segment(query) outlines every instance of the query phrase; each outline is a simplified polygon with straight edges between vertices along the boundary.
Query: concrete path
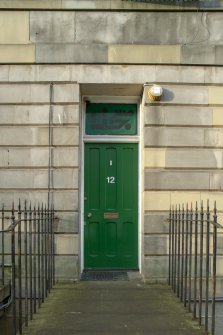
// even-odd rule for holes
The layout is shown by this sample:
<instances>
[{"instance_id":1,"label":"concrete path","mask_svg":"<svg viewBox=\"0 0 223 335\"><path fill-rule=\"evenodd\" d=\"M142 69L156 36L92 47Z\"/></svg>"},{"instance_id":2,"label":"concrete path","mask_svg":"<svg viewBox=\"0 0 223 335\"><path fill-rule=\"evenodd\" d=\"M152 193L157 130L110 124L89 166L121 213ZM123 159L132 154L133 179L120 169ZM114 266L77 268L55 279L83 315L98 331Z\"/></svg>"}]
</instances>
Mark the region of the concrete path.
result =
<instances>
[{"instance_id":1,"label":"concrete path","mask_svg":"<svg viewBox=\"0 0 223 335\"><path fill-rule=\"evenodd\" d=\"M34 316L34 320L29 323L29 327L24 330L24 334L31 335L94 335L98 335L102 334L107 335L122 335L126 334L137 335L198 335L205 334L198 327L198 323L192 320L191 315L187 313L182 305L172 293L168 286L162 285L146 285L138 281L132 281L128 282L82 282L75 284L61 284L56 286L53 290L50 296L42 306L39 312Z\"/></svg>"}]
</instances>

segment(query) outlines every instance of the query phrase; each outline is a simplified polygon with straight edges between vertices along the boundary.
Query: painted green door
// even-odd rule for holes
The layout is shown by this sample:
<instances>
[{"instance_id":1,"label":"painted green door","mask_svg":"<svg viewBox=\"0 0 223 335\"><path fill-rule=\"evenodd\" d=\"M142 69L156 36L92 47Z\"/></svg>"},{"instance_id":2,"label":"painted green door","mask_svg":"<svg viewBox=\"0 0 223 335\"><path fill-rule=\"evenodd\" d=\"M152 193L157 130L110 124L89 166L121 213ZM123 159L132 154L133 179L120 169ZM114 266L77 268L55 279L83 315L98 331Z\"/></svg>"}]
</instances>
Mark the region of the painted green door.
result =
<instances>
[{"instance_id":1,"label":"painted green door","mask_svg":"<svg viewBox=\"0 0 223 335\"><path fill-rule=\"evenodd\" d=\"M138 144L102 144L85 144L85 169L84 222L84 265L85 269L138 269L138 157Z\"/></svg>"}]
</instances>

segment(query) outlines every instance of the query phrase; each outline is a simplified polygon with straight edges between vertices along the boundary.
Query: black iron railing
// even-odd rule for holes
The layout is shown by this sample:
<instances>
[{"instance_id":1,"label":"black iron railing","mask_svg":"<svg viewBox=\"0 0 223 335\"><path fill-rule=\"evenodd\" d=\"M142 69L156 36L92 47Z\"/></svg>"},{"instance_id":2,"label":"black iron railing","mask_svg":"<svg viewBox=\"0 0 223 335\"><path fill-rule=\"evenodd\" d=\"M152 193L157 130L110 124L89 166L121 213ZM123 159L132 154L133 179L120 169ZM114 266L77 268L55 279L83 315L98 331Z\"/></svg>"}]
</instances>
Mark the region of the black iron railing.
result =
<instances>
[{"instance_id":1,"label":"black iron railing","mask_svg":"<svg viewBox=\"0 0 223 335\"><path fill-rule=\"evenodd\" d=\"M215 333L215 321L216 315L215 311L216 303L216 285L217 279L216 275L217 263L217 241L218 233L223 227L217 221L217 215L216 202L212 213L210 212L209 201L207 201L207 206L205 211L202 202L199 210L197 203L194 210L191 204L190 208L182 206L171 207L169 214L169 283L176 294L184 304L188 311L193 313L193 317L198 319L200 327L204 323L205 333L208 333L208 328L212 335ZM203 321L202 314L204 314L204 322Z\"/></svg>"},{"instance_id":2,"label":"black iron railing","mask_svg":"<svg viewBox=\"0 0 223 335\"><path fill-rule=\"evenodd\" d=\"M28 208L26 201L22 210L20 201L17 210L12 204L12 209L8 212L3 205L1 213L1 228L0 232L1 244L1 249L0 253L1 257L1 278L2 286L9 284L11 293L6 302L0 304L0 310L4 310L8 307L11 307L12 313L12 335L18 333L22 335L23 325L28 326L28 321L32 319L34 314L44 301L48 294L51 290L55 282L54 219L55 219L53 206L49 207L44 206L32 207L30 202ZM5 269L6 265L11 268L10 278L6 278ZM5 262L6 258L10 259L9 264ZM6 227L7 222L11 223Z\"/></svg>"}]
</instances>

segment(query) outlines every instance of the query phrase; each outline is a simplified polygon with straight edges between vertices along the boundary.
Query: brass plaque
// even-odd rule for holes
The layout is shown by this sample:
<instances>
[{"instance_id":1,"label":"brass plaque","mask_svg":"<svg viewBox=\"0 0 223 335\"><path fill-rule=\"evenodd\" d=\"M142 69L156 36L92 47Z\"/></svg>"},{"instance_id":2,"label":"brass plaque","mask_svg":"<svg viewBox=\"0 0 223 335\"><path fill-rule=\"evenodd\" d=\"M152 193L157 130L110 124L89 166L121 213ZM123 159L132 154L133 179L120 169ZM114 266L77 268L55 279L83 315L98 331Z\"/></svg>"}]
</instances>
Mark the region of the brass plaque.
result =
<instances>
[{"instance_id":1,"label":"brass plaque","mask_svg":"<svg viewBox=\"0 0 223 335\"><path fill-rule=\"evenodd\" d=\"M104 218L107 219L118 219L119 217L119 213L104 213Z\"/></svg>"}]
</instances>

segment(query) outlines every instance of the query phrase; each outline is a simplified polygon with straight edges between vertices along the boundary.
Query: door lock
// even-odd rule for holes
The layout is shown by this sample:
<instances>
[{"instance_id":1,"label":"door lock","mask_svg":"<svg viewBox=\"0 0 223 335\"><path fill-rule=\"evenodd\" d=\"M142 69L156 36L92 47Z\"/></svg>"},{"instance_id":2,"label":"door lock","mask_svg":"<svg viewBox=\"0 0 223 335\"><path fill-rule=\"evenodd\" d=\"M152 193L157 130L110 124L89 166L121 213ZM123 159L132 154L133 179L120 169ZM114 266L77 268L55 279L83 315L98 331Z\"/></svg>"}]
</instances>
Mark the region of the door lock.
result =
<instances>
[{"instance_id":1,"label":"door lock","mask_svg":"<svg viewBox=\"0 0 223 335\"><path fill-rule=\"evenodd\" d=\"M87 216L89 218L93 217L92 216L92 213L88 213Z\"/></svg>"}]
</instances>

